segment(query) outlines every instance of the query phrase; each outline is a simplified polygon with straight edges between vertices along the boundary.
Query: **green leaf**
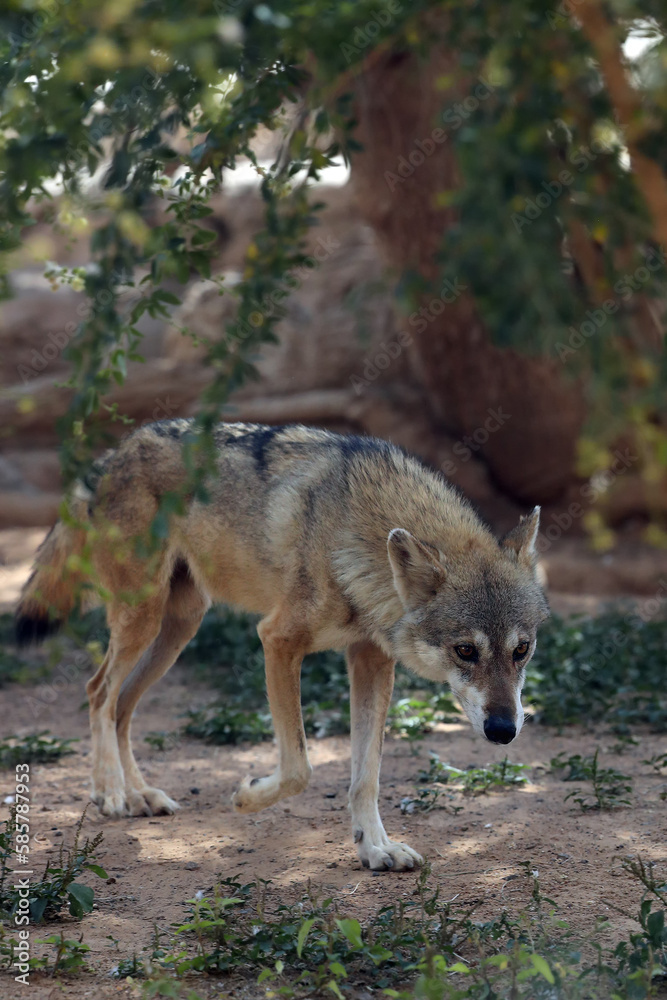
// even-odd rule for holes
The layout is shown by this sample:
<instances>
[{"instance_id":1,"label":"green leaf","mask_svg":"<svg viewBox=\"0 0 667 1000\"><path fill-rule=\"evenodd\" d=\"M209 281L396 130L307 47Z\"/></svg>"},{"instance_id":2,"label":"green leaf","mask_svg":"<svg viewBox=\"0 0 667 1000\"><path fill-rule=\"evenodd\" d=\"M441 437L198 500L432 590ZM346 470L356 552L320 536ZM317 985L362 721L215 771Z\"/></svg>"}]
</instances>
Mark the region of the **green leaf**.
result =
<instances>
[{"instance_id":1,"label":"green leaf","mask_svg":"<svg viewBox=\"0 0 667 1000\"><path fill-rule=\"evenodd\" d=\"M103 879L107 879L109 877L106 871L100 866L96 864L88 863L85 867L89 870L93 871L99 877Z\"/></svg>"},{"instance_id":2,"label":"green leaf","mask_svg":"<svg viewBox=\"0 0 667 1000\"><path fill-rule=\"evenodd\" d=\"M94 899L94 891L89 887L80 883L72 882L68 888L68 895L70 900L70 904L69 908L72 915L80 919L84 914L92 911Z\"/></svg>"},{"instance_id":3,"label":"green leaf","mask_svg":"<svg viewBox=\"0 0 667 1000\"><path fill-rule=\"evenodd\" d=\"M450 972L455 972L467 975L471 974L471 969L466 965L462 962L457 962L452 965L448 966L447 969Z\"/></svg>"},{"instance_id":4,"label":"green leaf","mask_svg":"<svg viewBox=\"0 0 667 1000\"><path fill-rule=\"evenodd\" d=\"M547 962L542 956L535 954L531 954L530 958L535 968L552 986L555 982L553 974Z\"/></svg>"},{"instance_id":5,"label":"green leaf","mask_svg":"<svg viewBox=\"0 0 667 1000\"><path fill-rule=\"evenodd\" d=\"M48 901L46 897L41 898L30 902L29 910L31 918L35 923L41 922Z\"/></svg>"},{"instance_id":6,"label":"green leaf","mask_svg":"<svg viewBox=\"0 0 667 1000\"><path fill-rule=\"evenodd\" d=\"M665 910L659 910L650 914L646 920L646 925L648 933L651 939L651 944L658 949L662 943L663 933L665 922Z\"/></svg>"},{"instance_id":7,"label":"green leaf","mask_svg":"<svg viewBox=\"0 0 667 1000\"><path fill-rule=\"evenodd\" d=\"M311 928L315 922L315 918L310 918L303 922L299 930L297 938L297 955L301 958L304 945Z\"/></svg>"},{"instance_id":8,"label":"green leaf","mask_svg":"<svg viewBox=\"0 0 667 1000\"><path fill-rule=\"evenodd\" d=\"M181 299L175 294L163 289L158 289L154 294L159 300L168 304L172 304L177 306L181 304Z\"/></svg>"},{"instance_id":9,"label":"green leaf","mask_svg":"<svg viewBox=\"0 0 667 1000\"><path fill-rule=\"evenodd\" d=\"M337 919L336 923L341 931L350 943L356 949L362 949L362 933L361 926L358 920L351 918Z\"/></svg>"},{"instance_id":10,"label":"green leaf","mask_svg":"<svg viewBox=\"0 0 667 1000\"><path fill-rule=\"evenodd\" d=\"M192 246L201 246L210 243L216 238L216 234L214 231L206 229L198 229L195 233L192 239Z\"/></svg>"},{"instance_id":11,"label":"green leaf","mask_svg":"<svg viewBox=\"0 0 667 1000\"><path fill-rule=\"evenodd\" d=\"M376 966L392 958L393 952L389 950L377 942L371 947L367 949L367 953Z\"/></svg>"}]
</instances>

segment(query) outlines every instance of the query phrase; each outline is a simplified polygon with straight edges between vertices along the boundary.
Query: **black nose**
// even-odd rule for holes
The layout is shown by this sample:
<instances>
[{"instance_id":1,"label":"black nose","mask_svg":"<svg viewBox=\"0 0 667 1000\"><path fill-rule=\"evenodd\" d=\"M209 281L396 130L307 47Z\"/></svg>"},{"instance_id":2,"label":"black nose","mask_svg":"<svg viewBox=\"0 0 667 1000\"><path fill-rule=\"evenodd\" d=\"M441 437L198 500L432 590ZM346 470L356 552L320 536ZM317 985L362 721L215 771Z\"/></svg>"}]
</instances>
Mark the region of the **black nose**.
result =
<instances>
[{"instance_id":1,"label":"black nose","mask_svg":"<svg viewBox=\"0 0 667 1000\"><path fill-rule=\"evenodd\" d=\"M516 727L513 721L508 717L497 715L491 715L484 721L484 732L487 739L492 742L498 744L508 744L513 740L516 734Z\"/></svg>"}]
</instances>

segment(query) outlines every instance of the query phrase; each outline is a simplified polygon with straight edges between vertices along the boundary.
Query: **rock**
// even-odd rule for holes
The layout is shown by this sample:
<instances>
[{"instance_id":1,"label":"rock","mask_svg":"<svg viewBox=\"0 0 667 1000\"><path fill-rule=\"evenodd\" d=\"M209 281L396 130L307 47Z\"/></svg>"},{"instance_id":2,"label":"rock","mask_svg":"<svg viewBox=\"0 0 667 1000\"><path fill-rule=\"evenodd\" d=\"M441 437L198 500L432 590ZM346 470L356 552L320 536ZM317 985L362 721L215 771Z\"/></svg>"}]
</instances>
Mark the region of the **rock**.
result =
<instances>
[{"instance_id":1,"label":"rock","mask_svg":"<svg viewBox=\"0 0 667 1000\"><path fill-rule=\"evenodd\" d=\"M19 470L13 462L7 457L0 456L0 490L5 491L23 491L29 488Z\"/></svg>"}]
</instances>

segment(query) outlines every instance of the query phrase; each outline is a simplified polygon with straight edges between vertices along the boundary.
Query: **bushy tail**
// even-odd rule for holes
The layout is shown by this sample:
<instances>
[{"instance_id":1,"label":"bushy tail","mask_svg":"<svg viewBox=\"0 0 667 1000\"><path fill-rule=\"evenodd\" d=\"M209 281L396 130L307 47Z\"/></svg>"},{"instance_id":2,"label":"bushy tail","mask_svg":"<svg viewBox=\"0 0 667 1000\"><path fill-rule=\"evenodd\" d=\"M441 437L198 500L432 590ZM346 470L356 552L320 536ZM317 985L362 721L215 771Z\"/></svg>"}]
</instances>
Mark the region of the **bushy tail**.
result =
<instances>
[{"instance_id":1,"label":"bushy tail","mask_svg":"<svg viewBox=\"0 0 667 1000\"><path fill-rule=\"evenodd\" d=\"M80 556L85 542L85 531L67 525L59 520L38 550L33 571L23 590L15 615L15 632L17 644L23 646L43 641L46 637L58 631L70 615L77 601L77 595L85 576L72 563L71 556Z\"/></svg>"}]
</instances>

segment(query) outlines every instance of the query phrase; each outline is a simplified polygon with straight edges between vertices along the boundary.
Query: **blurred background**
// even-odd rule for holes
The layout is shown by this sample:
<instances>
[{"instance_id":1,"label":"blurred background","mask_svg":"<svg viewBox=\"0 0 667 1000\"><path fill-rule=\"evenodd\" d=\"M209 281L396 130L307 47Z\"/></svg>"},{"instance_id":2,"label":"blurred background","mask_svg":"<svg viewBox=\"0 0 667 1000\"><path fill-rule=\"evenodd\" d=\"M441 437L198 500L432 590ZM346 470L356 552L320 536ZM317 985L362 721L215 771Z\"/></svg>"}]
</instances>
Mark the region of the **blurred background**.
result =
<instances>
[{"instance_id":1,"label":"blurred background","mask_svg":"<svg viewBox=\"0 0 667 1000\"><path fill-rule=\"evenodd\" d=\"M165 4L158 14L150 3L10 0L0 17L4 49L1 164L4 302L0 305L0 519L4 607L13 601L35 545L55 520L65 487L108 442L145 421L192 414L273 423L300 422L387 438L422 457L460 486L499 531L536 502L544 506L541 547L551 587L566 608L620 594L655 594L667 565L667 444L663 339L665 310L667 53L659 5L568 0L550 9L533 2L460 7L453 3L252 4L239 0Z\"/></svg>"}]
</instances>

